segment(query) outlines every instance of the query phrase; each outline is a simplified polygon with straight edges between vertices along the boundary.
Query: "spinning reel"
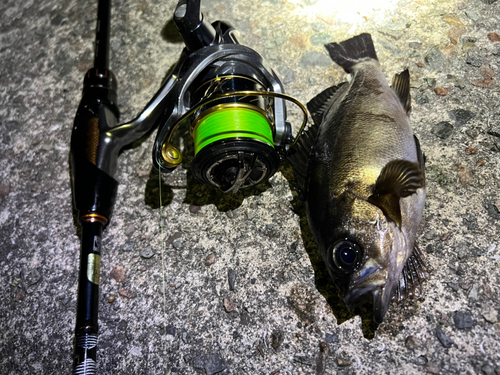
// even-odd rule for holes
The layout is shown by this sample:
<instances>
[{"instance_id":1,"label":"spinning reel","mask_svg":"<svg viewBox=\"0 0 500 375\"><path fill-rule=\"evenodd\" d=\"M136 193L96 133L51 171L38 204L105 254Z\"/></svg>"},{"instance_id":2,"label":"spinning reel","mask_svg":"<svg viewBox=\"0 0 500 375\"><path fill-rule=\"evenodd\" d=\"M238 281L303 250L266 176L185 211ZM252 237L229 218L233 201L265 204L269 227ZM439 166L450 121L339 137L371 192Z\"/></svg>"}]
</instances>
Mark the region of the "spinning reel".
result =
<instances>
[{"instance_id":1,"label":"spinning reel","mask_svg":"<svg viewBox=\"0 0 500 375\"><path fill-rule=\"evenodd\" d=\"M174 14L174 21L185 43L185 48L164 85L138 118L130 124L150 123L160 127L153 148L153 162L155 167L163 172L172 172L182 161L181 151L170 142L177 127L187 126L194 141L195 155L192 165L192 172L200 180L223 191L236 193L239 189L256 185L269 179L279 168L280 158L295 142L291 132L291 126L286 120L286 101L291 102L300 108L304 116L299 135L307 122L307 111L301 103L284 93L283 87L277 76L257 52L238 43L234 29L224 22L208 23L200 11L200 0L180 0Z\"/></svg>"}]
</instances>

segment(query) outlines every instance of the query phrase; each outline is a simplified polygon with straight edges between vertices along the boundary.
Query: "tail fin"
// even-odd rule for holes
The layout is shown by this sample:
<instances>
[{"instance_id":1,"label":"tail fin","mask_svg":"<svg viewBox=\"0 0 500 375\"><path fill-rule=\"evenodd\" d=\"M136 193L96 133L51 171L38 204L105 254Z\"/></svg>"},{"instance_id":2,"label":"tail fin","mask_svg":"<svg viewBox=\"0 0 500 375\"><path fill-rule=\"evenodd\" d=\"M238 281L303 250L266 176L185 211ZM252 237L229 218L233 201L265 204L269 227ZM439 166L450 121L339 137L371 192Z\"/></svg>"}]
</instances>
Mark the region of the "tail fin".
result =
<instances>
[{"instance_id":1,"label":"tail fin","mask_svg":"<svg viewBox=\"0 0 500 375\"><path fill-rule=\"evenodd\" d=\"M343 68L346 72L350 72L352 67L357 64L361 60L367 58L378 60L376 54L371 36L369 33L364 33L340 43L332 43L324 45L333 61Z\"/></svg>"}]
</instances>

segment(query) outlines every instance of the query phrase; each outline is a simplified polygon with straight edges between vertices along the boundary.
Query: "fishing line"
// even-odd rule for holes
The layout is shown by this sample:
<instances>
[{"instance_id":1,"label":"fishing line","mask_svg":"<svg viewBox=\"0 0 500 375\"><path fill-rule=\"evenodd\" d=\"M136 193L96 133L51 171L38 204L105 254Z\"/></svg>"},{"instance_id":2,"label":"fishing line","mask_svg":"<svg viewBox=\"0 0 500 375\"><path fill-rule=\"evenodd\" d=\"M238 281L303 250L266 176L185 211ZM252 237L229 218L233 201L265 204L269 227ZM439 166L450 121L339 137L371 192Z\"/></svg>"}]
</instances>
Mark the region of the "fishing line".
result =
<instances>
[{"instance_id":1,"label":"fishing line","mask_svg":"<svg viewBox=\"0 0 500 375\"><path fill-rule=\"evenodd\" d=\"M163 348L165 357L165 361L169 360L168 359L166 353L166 341L167 329L166 306L166 296L165 265L165 258L164 254L165 250L165 242L163 226L162 211L162 189L161 170L158 170L158 174L159 178L158 180L159 184L159 207L160 229L160 238L161 244L160 243L161 256L162 270L163 292L163 308L164 322L165 336L163 340ZM165 363L165 374L168 374L168 362Z\"/></svg>"}]
</instances>

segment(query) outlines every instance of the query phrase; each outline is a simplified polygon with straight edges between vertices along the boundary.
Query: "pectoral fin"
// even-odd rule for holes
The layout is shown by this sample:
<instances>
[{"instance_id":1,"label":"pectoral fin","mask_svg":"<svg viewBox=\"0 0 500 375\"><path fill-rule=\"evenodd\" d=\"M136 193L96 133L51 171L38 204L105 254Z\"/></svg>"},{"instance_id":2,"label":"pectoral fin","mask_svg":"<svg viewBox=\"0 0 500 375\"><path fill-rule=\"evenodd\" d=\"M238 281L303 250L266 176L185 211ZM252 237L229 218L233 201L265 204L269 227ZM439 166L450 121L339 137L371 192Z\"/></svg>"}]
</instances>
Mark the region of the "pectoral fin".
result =
<instances>
[{"instance_id":1,"label":"pectoral fin","mask_svg":"<svg viewBox=\"0 0 500 375\"><path fill-rule=\"evenodd\" d=\"M424 186L424 175L419 163L415 163L405 160L395 160L388 163L382 170L376 182L373 194L378 195L392 194L402 198L404 198L415 193L420 188Z\"/></svg>"},{"instance_id":2,"label":"pectoral fin","mask_svg":"<svg viewBox=\"0 0 500 375\"><path fill-rule=\"evenodd\" d=\"M373 194L369 197L368 201L381 209L388 218L394 221L397 225L401 225L402 219L399 199L407 197L415 193L420 188L424 186L424 175L419 163L415 163L404 160L395 160L388 163L382 170L377 180L373 190Z\"/></svg>"}]
</instances>

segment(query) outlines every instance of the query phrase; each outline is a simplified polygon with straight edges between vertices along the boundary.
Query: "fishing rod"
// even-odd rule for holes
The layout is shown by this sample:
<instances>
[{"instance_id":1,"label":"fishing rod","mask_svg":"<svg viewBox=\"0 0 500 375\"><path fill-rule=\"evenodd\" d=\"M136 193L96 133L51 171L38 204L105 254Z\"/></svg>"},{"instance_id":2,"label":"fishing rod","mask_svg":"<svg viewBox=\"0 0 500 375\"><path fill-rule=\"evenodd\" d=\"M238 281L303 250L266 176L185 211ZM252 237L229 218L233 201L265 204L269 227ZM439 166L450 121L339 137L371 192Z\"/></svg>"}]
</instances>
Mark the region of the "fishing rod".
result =
<instances>
[{"instance_id":1,"label":"fishing rod","mask_svg":"<svg viewBox=\"0 0 500 375\"><path fill-rule=\"evenodd\" d=\"M98 0L98 6L94 66L85 74L82 98L75 117L71 139L70 157L73 197L73 202L81 232L81 248L74 350L73 373L80 375L96 374L97 337L98 333L98 308L102 234L111 217L117 193L118 181L114 178L117 167L118 156L121 149L145 135L151 128L150 124L118 125L120 113L117 104L117 80L109 66L111 0Z\"/></svg>"},{"instance_id":2,"label":"fishing rod","mask_svg":"<svg viewBox=\"0 0 500 375\"><path fill-rule=\"evenodd\" d=\"M195 157L191 167L194 175L203 182L222 191L236 193L239 189L249 187L267 181L278 169L281 160L296 142L307 122L307 111L301 103L284 93L283 85L275 73L255 50L239 44L233 27L221 20L210 24L201 13L200 0L180 0L174 12L174 22L185 43L185 47L167 79L136 119L124 124L118 124L120 114L117 105L117 81L109 66L111 0L98 0L98 10L94 67L85 74L82 99L75 117L71 140L70 157L74 206L81 231L81 244L73 370L73 374L84 375L96 374L97 337L98 333L98 306L102 234L111 217L117 193L118 181L114 178L120 150L141 138L152 129L159 127L153 149L153 166L161 172L170 173L182 163L182 150L171 142L176 129L187 126L195 144ZM292 128L286 117L286 103L294 103L304 115L296 139L292 135Z\"/></svg>"}]
</instances>

